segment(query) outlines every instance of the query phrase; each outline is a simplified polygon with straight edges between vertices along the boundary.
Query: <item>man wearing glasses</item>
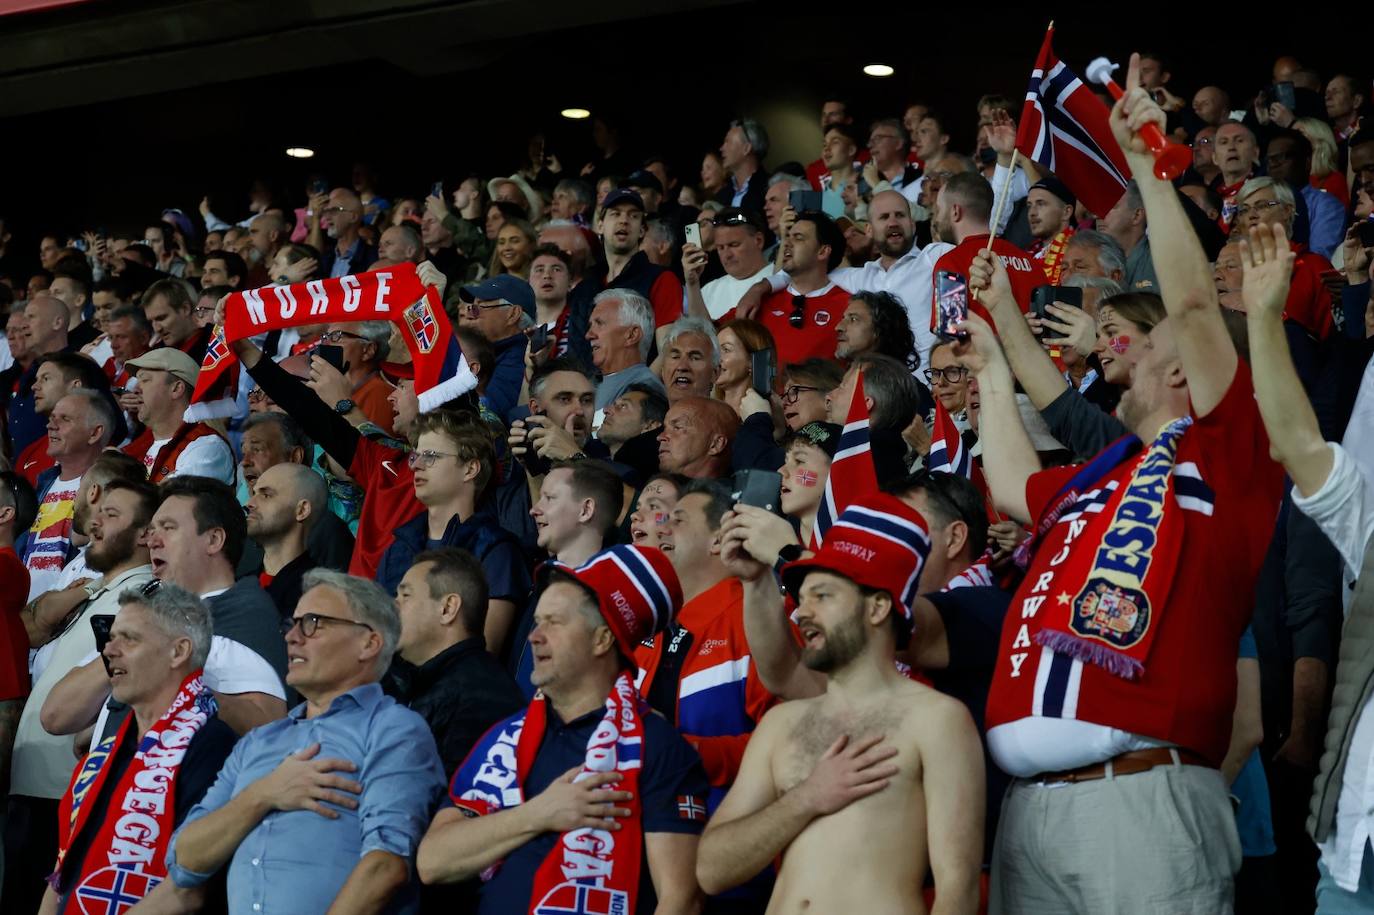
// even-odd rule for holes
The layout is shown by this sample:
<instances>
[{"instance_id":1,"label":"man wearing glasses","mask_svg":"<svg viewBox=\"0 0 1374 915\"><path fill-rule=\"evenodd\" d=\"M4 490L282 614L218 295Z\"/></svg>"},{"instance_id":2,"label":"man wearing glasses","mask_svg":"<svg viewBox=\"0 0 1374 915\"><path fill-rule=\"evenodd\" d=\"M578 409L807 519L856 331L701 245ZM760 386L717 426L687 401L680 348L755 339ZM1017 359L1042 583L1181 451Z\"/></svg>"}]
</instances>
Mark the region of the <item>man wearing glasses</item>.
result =
<instances>
[{"instance_id":1,"label":"man wearing glasses","mask_svg":"<svg viewBox=\"0 0 1374 915\"><path fill-rule=\"evenodd\" d=\"M364 272L370 268L378 256L376 246L369 245L360 237L359 228L362 221L362 205L356 193L348 188L340 187L332 190L328 196L326 206L310 213L310 230L307 240L313 247L322 252L321 273L333 278Z\"/></svg>"},{"instance_id":2,"label":"man wearing glasses","mask_svg":"<svg viewBox=\"0 0 1374 915\"><path fill-rule=\"evenodd\" d=\"M292 619L284 624L289 666L286 681L306 699L286 716L247 735L234 748L216 781L173 837L167 859L170 879L181 889L202 885L226 865L231 912L279 911L324 912L340 897L368 911L415 911L415 888L410 876L414 853L445 782L433 735L421 717L383 694L378 682L391 662L401 631L395 604L375 582L316 568L305 577L305 591Z\"/></svg>"},{"instance_id":3,"label":"man wearing glasses","mask_svg":"<svg viewBox=\"0 0 1374 915\"><path fill-rule=\"evenodd\" d=\"M317 354L310 358L312 386L324 402L346 417L356 407L373 423L384 430L389 435L393 434L393 411L388 399L393 389L379 373L390 352L390 341L393 325L387 321L332 323L321 337L321 343L341 347L343 364L341 375L337 373Z\"/></svg>"},{"instance_id":4,"label":"man wearing glasses","mask_svg":"<svg viewBox=\"0 0 1374 915\"><path fill-rule=\"evenodd\" d=\"M919 192L920 167L908 162L908 151L910 147L910 138L900 120L892 117L875 121L871 128L868 143L868 150L871 156L869 165L865 167L865 177L871 187L876 187L884 182L913 202Z\"/></svg>"},{"instance_id":5,"label":"man wearing glasses","mask_svg":"<svg viewBox=\"0 0 1374 915\"><path fill-rule=\"evenodd\" d=\"M533 323L536 317L535 293L529 283L512 274L501 274L479 283L460 288L459 326L469 328L481 334L493 347L496 357L492 374L485 387L485 395L489 408L505 421L510 422L508 414L518 404L525 371L525 359L529 339L521 328Z\"/></svg>"}]
</instances>

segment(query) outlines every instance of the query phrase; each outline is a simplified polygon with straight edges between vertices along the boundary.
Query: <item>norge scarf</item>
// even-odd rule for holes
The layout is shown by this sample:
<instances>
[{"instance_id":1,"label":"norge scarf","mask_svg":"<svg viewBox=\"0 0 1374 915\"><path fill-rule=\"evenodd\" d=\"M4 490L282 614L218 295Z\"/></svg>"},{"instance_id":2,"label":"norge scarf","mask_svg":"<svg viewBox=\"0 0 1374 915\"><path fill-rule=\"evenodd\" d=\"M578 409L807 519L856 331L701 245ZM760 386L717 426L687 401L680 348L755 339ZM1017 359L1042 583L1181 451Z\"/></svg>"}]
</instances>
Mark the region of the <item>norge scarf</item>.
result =
<instances>
[{"instance_id":1,"label":"norge scarf","mask_svg":"<svg viewBox=\"0 0 1374 915\"><path fill-rule=\"evenodd\" d=\"M166 876L165 857L175 821L175 789L180 767L192 738L216 711L213 695L205 685L200 669L186 677L170 707L139 741L137 751L112 792L108 809L85 855L72 890L74 904L69 909L82 912L122 912L152 891ZM136 717L130 711L114 734L94 746L76 772L58 808L59 848L56 869L50 880L56 881L67 852L86 828L121 744L136 737Z\"/></svg>"},{"instance_id":2,"label":"norge scarf","mask_svg":"<svg viewBox=\"0 0 1374 915\"><path fill-rule=\"evenodd\" d=\"M202 417L206 398L220 376L236 362L228 343L273 330L306 325L383 320L397 324L415 365L415 386L421 412L427 412L476 387L477 382L463 356L436 289L423 285L413 264L405 263L364 273L285 286L270 286L232 293L225 300L224 325L216 327L207 348L186 420L193 423Z\"/></svg>"},{"instance_id":3,"label":"norge scarf","mask_svg":"<svg viewBox=\"0 0 1374 915\"><path fill-rule=\"evenodd\" d=\"M1071 508L1087 521L1074 549L1064 545L1055 575L1060 583L1051 590L1060 597L1046 601L1045 627L1033 635L1036 642L1056 652L1098 665L1116 676L1133 681L1141 676L1160 621L1155 618L1165 605L1182 546L1183 522L1174 494L1174 467L1179 442L1194 420L1185 416L1166 425L1142 455L1139 451L1140 440L1131 435L1120 440L1082 468L1049 503L1051 507L1037 527L1033 540L1040 541ZM1100 511L1084 510L1082 493L1104 480L1117 466L1139 454L1130 477L1109 493L1106 486L1092 502L1105 501ZM1037 564L1031 570L1031 576L1044 567Z\"/></svg>"},{"instance_id":4,"label":"norge scarf","mask_svg":"<svg viewBox=\"0 0 1374 915\"><path fill-rule=\"evenodd\" d=\"M629 673L620 673L605 703L606 711L589 740L582 769L575 781L596 773L618 771L624 776L613 788L631 793L632 798L620 805L630 808L630 816L619 820L620 830L581 828L563 834L534 877L530 913L547 910L634 913L640 877L643 804L638 782L642 763L644 706ZM526 711L492 728L475 747L453 778L450 795L455 807L478 816L517 806L525 801L522 788L542 742L547 724L547 699L539 692ZM484 880L491 879L500 863L481 874Z\"/></svg>"}]
</instances>

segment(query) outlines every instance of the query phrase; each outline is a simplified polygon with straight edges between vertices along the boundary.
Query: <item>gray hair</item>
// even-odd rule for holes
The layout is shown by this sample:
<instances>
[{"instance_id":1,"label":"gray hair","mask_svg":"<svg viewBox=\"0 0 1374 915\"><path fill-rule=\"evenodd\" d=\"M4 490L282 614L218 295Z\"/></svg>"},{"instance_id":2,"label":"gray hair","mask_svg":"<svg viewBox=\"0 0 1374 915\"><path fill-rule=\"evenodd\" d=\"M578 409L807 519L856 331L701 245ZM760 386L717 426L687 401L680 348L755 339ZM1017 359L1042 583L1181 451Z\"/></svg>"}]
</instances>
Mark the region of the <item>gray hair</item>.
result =
<instances>
[{"instance_id":1,"label":"gray hair","mask_svg":"<svg viewBox=\"0 0 1374 915\"><path fill-rule=\"evenodd\" d=\"M1061 281L1063 286L1074 288L1100 290L1100 298L1102 299L1119 294L1125 291L1121 283L1106 276L1101 277L1076 274Z\"/></svg>"},{"instance_id":2,"label":"gray hair","mask_svg":"<svg viewBox=\"0 0 1374 915\"><path fill-rule=\"evenodd\" d=\"M297 421L287 414L275 412L251 413L241 426L241 432L246 432L259 426L272 425L277 428L282 438L284 448L288 451L298 447L302 449L306 460L310 461L313 450L313 444Z\"/></svg>"},{"instance_id":3,"label":"gray hair","mask_svg":"<svg viewBox=\"0 0 1374 915\"><path fill-rule=\"evenodd\" d=\"M655 323L653 308L650 302L643 296L629 289L612 288L599 293L593 300L593 308L605 301L615 301L619 303L618 319L622 326L637 326L641 328L640 357L646 360L654 341Z\"/></svg>"},{"instance_id":4,"label":"gray hair","mask_svg":"<svg viewBox=\"0 0 1374 915\"><path fill-rule=\"evenodd\" d=\"M700 213L718 213L727 208L725 205L714 199L703 202L700 208Z\"/></svg>"},{"instance_id":5,"label":"gray hair","mask_svg":"<svg viewBox=\"0 0 1374 915\"><path fill-rule=\"evenodd\" d=\"M661 349L665 351L674 344L677 339L688 334L697 334L706 338L710 344L711 363L713 371L719 368L721 360L721 353L718 339L714 328L710 320L697 316L687 315L678 319L667 328L665 339Z\"/></svg>"},{"instance_id":6,"label":"gray hair","mask_svg":"<svg viewBox=\"0 0 1374 915\"><path fill-rule=\"evenodd\" d=\"M565 178L556 184L555 191L563 191L571 195L581 204L589 206L594 202L594 191L586 182L573 178Z\"/></svg>"},{"instance_id":7,"label":"gray hair","mask_svg":"<svg viewBox=\"0 0 1374 915\"><path fill-rule=\"evenodd\" d=\"M767 155L770 145L769 135L761 122L752 118L732 120L730 127L734 128L738 127L751 147L753 153L761 164Z\"/></svg>"},{"instance_id":8,"label":"gray hair","mask_svg":"<svg viewBox=\"0 0 1374 915\"><path fill-rule=\"evenodd\" d=\"M376 348L376 361L381 362L386 360L390 352L389 342L393 326L392 322L375 320L359 322L358 335L375 344Z\"/></svg>"},{"instance_id":9,"label":"gray hair","mask_svg":"<svg viewBox=\"0 0 1374 915\"><path fill-rule=\"evenodd\" d=\"M400 634L400 622L398 612L391 596L375 581L323 568L317 567L305 573L302 582L302 594L316 587L328 587L338 592L345 600L351 611L357 615L358 621L367 624L382 638L383 646L377 660L376 670L379 675L387 669L394 655Z\"/></svg>"},{"instance_id":10,"label":"gray hair","mask_svg":"<svg viewBox=\"0 0 1374 915\"><path fill-rule=\"evenodd\" d=\"M99 447L103 448L110 444L114 434L117 418L115 409L109 397L93 388L78 387L68 390L63 397L74 397L85 402L87 428L97 425L102 426L102 435Z\"/></svg>"},{"instance_id":11,"label":"gray hair","mask_svg":"<svg viewBox=\"0 0 1374 915\"><path fill-rule=\"evenodd\" d=\"M778 184L787 184L789 191L806 191L812 189L810 184L806 179L793 175L781 172L772 175L769 179L767 187L771 187Z\"/></svg>"},{"instance_id":12,"label":"gray hair","mask_svg":"<svg viewBox=\"0 0 1374 915\"><path fill-rule=\"evenodd\" d=\"M677 230L672 221L662 217L652 217L647 224L647 236L659 242L666 242L671 246L677 243Z\"/></svg>"},{"instance_id":13,"label":"gray hair","mask_svg":"<svg viewBox=\"0 0 1374 915\"><path fill-rule=\"evenodd\" d=\"M120 607L135 603L146 608L161 631L171 639L186 638L192 642L191 670L203 668L210 652L213 634L212 616L207 605L196 595L174 584L163 582L150 594L139 588L131 588L119 593L118 602Z\"/></svg>"},{"instance_id":14,"label":"gray hair","mask_svg":"<svg viewBox=\"0 0 1374 915\"><path fill-rule=\"evenodd\" d=\"M1069 239L1068 245L1085 245L1097 249L1099 265L1104 274L1110 275L1114 271L1119 271L1123 277L1126 271L1125 254L1121 245L1115 239L1101 231L1084 229L1076 232Z\"/></svg>"},{"instance_id":15,"label":"gray hair","mask_svg":"<svg viewBox=\"0 0 1374 915\"><path fill-rule=\"evenodd\" d=\"M133 305L122 305L112 311L107 320L111 323L118 320L129 319L135 328L150 336L152 335L152 327L141 307Z\"/></svg>"},{"instance_id":16,"label":"gray hair","mask_svg":"<svg viewBox=\"0 0 1374 915\"><path fill-rule=\"evenodd\" d=\"M1236 198L1238 205L1252 194L1266 188L1272 189L1275 200L1288 207L1288 217L1284 225L1291 236L1296 214L1296 203L1294 195L1291 189L1287 184L1267 176L1248 179L1242 186Z\"/></svg>"},{"instance_id":17,"label":"gray hair","mask_svg":"<svg viewBox=\"0 0 1374 915\"><path fill-rule=\"evenodd\" d=\"M1144 202L1136 179L1130 179L1127 184L1123 195L1127 208L1134 210L1144 209Z\"/></svg>"}]
</instances>

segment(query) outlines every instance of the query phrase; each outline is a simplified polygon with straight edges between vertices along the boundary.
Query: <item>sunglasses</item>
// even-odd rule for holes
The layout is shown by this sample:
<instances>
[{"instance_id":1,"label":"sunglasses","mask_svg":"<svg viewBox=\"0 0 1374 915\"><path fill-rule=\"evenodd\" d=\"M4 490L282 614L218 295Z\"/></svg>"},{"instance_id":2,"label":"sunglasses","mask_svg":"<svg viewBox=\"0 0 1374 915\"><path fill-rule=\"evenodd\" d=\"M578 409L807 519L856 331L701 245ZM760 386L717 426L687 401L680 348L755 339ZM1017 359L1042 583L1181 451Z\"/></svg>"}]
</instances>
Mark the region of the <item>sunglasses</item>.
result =
<instances>
[{"instance_id":1,"label":"sunglasses","mask_svg":"<svg viewBox=\"0 0 1374 915\"><path fill-rule=\"evenodd\" d=\"M807 300L804 295L793 295L792 298L793 311L789 314L788 319L790 326L796 329L802 328L804 323L804 316Z\"/></svg>"}]
</instances>

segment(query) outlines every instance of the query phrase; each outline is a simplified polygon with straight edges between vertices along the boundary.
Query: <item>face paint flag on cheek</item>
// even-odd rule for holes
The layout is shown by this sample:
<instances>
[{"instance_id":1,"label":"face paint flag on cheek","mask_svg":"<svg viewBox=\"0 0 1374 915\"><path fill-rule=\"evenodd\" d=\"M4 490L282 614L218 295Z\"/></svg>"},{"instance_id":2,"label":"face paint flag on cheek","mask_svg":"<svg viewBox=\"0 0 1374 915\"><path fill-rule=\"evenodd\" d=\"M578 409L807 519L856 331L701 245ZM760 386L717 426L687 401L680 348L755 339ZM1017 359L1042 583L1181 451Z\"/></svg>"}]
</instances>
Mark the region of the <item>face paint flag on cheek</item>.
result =
<instances>
[{"instance_id":1,"label":"face paint flag on cheek","mask_svg":"<svg viewBox=\"0 0 1374 915\"><path fill-rule=\"evenodd\" d=\"M794 478L799 486L808 487L816 487L818 480L818 474L811 470L801 469L796 472Z\"/></svg>"},{"instance_id":2,"label":"face paint flag on cheek","mask_svg":"<svg viewBox=\"0 0 1374 915\"><path fill-rule=\"evenodd\" d=\"M1125 335L1111 337L1108 342L1109 348L1118 355L1124 354L1129 348L1132 342L1130 337Z\"/></svg>"}]
</instances>

